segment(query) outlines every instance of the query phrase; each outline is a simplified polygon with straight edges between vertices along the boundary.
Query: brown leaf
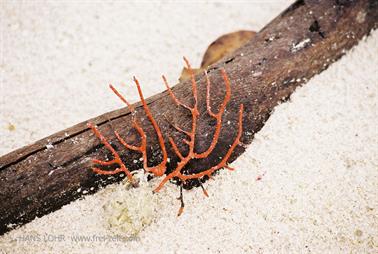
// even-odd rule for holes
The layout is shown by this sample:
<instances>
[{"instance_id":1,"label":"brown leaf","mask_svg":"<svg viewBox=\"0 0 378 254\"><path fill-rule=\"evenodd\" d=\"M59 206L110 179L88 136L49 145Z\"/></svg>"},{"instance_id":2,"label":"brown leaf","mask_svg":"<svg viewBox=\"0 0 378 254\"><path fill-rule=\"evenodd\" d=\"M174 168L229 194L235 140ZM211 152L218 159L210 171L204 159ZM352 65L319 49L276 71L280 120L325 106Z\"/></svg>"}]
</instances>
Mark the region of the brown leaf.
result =
<instances>
[{"instance_id":1,"label":"brown leaf","mask_svg":"<svg viewBox=\"0 0 378 254\"><path fill-rule=\"evenodd\" d=\"M201 68L192 70L197 74L201 72L206 69L210 65L215 63L225 56L231 54L237 49L244 45L255 36L256 32L252 31L241 30L239 31L223 35L210 44L205 53L201 64ZM188 70L185 68L183 68L181 75L179 79L180 81L188 79L190 76Z\"/></svg>"}]
</instances>

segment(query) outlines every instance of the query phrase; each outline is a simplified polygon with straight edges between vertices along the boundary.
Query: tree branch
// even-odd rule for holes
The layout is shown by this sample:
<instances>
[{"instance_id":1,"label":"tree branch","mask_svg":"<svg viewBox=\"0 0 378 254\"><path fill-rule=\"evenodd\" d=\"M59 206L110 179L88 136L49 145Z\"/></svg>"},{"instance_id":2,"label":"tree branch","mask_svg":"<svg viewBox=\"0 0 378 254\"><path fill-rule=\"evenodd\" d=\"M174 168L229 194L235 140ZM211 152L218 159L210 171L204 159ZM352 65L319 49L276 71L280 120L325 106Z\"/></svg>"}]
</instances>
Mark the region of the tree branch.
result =
<instances>
[{"instance_id":1,"label":"tree branch","mask_svg":"<svg viewBox=\"0 0 378 254\"><path fill-rule=\"evenodd\" d=\"M224 67L231 83L232 93L228 107L223 116L223 123L231 123L220 131L218 142L213 151L204 161L189 163L186 169L195 174L219 163L219 157L224 156L236 136L239 105L244 104L242 144L250 144L254 134L262 128L276 105L288 99L295 89L326 68L378 25L378 4L375 0L337 1L308 1L296 2L266 26L246 45L208 69L208 76L211 81L212 105L216 108L220 107L225 94L224 82L219 69ZM86 192L95 193L99 187L121 180L125 175L105 176L96 174L91 170L92 164L91 158L105 158L110 154L87 126L86 121L8 154L0 158L0 235L13 228L56 210L68 203L81 197ZM151 97L146 101L163 135L180 141L186 135L172 127L172 123L184 130L190 129L190 116L185 109L174 105L167 91ZM103 135L111 138L111 145L116 148L122 147L114 134L114 130L129 144L137 144L141 141L137 132L132 125L132 113L125 108L104 114L89 121L97 125ZM206 77L199 74L196 78L198 85L198 108L201 116L198 122L197 144L195 148L198 153L206 152L212 141L214 118L207 114L206 91ZM136 118L148 137L148 165L159 165L163 156L153 127L145 116L141 103L134 104ZM138 160L140 156L139 152L123 149L118 149L126 166L132 171L142 167L144 162ZM172 90L179 99L188 106L193 104L190 80L176 85ZM166 173L170 173L180 158L171 147L167 152L172 164ZM230 159L231 162L243 152L244 147L236 147ZM178 143L176 149L186 154L187 145ZM198 181L190 180L185 184L187 188L199 185ZM169 144L168 138L164 141Z\"/></svg>"}]
</instances>

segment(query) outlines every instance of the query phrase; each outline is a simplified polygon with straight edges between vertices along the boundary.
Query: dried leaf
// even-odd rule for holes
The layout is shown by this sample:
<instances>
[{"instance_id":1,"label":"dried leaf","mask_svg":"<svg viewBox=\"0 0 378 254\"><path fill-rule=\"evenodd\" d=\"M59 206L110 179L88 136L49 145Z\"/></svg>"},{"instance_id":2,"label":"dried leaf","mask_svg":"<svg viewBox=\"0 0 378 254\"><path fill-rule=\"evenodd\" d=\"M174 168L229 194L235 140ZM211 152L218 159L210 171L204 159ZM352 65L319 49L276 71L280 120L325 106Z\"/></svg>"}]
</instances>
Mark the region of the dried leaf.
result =
<instances>
[{"instance_id":1,"label":"dried leaf","mask_svg":"<svg viewBox=\"0 0 378 254\"><path fill-rule=\"evenodd\" d=\"M255 36L256 32L252 31L241 30L239 31L223 35L210 44L205 53L201 64L201 68L197 69L193 69L194 73L197 74L201 72L206 69L210 65L215 63L225 56L231 54L236 50L244 45ZM187 80L190 76L189 70L187 68L183 68L179 81Z\"/></svg>"}]
</instances>

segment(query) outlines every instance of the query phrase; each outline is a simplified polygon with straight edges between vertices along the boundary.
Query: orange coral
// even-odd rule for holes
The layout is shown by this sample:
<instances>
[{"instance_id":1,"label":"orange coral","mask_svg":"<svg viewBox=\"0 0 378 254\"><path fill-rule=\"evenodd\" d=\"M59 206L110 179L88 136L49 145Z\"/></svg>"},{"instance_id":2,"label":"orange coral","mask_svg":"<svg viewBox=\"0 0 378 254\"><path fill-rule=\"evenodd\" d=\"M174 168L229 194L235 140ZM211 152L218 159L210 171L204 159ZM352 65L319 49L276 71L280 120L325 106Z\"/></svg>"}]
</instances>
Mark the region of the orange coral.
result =
<instances>
[{"instance_id":1,"label":"orange coral","mask_svg":"<svg viewBox=\"0 0 378 254\"><path fill-rule=\"evenodd\" d=\"M183 133L188 137L182 140L189 147L187 155L182 154L173 138L169 136L168 138L173 150L180 160L173 171L166 175L153 192L157 192L163 187L165 183L173 178L177 178L184 182L190 179L200 179L205 176L211 177L212 173L221 168L233 169L226 164L233 151L240 142L240 138L242 134L242 125L243 105L241 104L239 109L238 126L237 135L227 152L218 164L195 174L184 174L183 170L188 163L194 159L203 159L208 157L217 145L222 125L222 117L229 102L231 97L231 89L230 82L224 69L221 69L221 74L225 84L225 89L226 93L217 113L214 113L210 104L210 93L211 83L205 71L206 83L206 105L208 114L216 120L216 125L212 140L207 150L201 153L194 152L198 117L199 117L198 105L197 86L194 73L187 59L184 59L191 77L191 81L194 103L192 107L183 103L175 96L167 82L166 78L162 76L165 85L170 96L176 104L190 111L192 118L191 130L187 131L173 124L173 128ZM163 135L150 110L145 100L138 81L134 76L134 80L142 103L143 108L157 135L160 147L162 151L163 159L158 165L151 167L147 165L148 161L147 154L147 137L145 133L135 117L135 108L110 84L111 90L128 106L132 113L132 124L139 134L141 138L141 143L139 146L129 145L115 130L115 135L120 143L128 149L142 153L144 170L157 176L161 176L165 174L167 169L168 157ZM93 163L105 166L116 164L120 167L112 171L108 171L93 167L93 171L100 174L116 174L121 172L125 173L130 181L134 183L132 175L121 159L119 155L93 124L88 123L88 125L105 146L113 155L114 159L109 161L105 161L94 159ZM184 206L182 195L182 184L180 191L181 206L178 215L182 213ZM206 191L200 183L205 195L208 196Z\"/></svg>"}]
</instances>

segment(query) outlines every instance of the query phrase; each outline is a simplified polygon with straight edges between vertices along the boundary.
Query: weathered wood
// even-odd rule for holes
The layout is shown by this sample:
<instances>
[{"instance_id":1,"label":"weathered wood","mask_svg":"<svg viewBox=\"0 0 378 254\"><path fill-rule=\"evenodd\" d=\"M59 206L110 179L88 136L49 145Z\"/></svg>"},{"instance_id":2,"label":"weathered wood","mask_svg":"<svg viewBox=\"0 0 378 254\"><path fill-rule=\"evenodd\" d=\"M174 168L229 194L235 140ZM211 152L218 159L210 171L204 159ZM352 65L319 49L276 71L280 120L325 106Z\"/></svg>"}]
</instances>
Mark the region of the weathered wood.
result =
<instances>
[{"instance_id":1,"label":"weathered wood","mask_svg":"<svg viewBox=\"0 0 378 254\"><path fill-rule=\"evenodd\" d=\"M187 169L196 172L218 161L232 141L235 135L237 112L240 103L244 104L245 112L243 116L244 133L241 141L246 145L252 141L253 134L260 130L277 104L288 99L294 90L313 76L326 68L377 26L378 16L378 5L376 0L297 1L260 31L250 42L231 56L210 67L208 72L212 83L212 94L214 109L223 98L224 86L218 68L225 68L232 83L232 100L225 115L224 122L230 121L230 125L224 124L217 147L207 160L192 162ZM121 180L121 176L107 177L94 174L91 170L91 158L103 158L108 152L86 126L86 121L8 154L0 158L0 235L19 225L24 224L34 219L56 210L68 203L81 197L84 191L95 193L99 187ZM148 103L166 138L167 132L177 140L182 136L171 127L170 121L186 129L190 124L190 117L185 110L175 107L166 92L148 98ZM113 133L114 128L130 143L138 143L138 136L131 126L131 116L129 110L124 108L100 116L90 120L98 125L101 132L118 146ZM197 76L201 116L198 127L197 151L203 151L208 147L213 133L213 121L206 113L204 99L205 93L204 76ZM150 152L151 165L160 161L160 150L152 127L137 102L138 116L144 129L149 135ZM178 97L189 103L192 99L190 84L186 82L175 85L173 90ZM122 149L121 155L128 167L133 170L141 168L141 163L134 164L132 160L139 159L139 154ZM241 154L245 148L240 146L233 154L231 161ZM173 166L177 159L170 149L169 154ZM186 187L190 187L197 182L189 182ZM185 146L181 144L180 149L185 150Z\"/></svg>"}]
</instances>

